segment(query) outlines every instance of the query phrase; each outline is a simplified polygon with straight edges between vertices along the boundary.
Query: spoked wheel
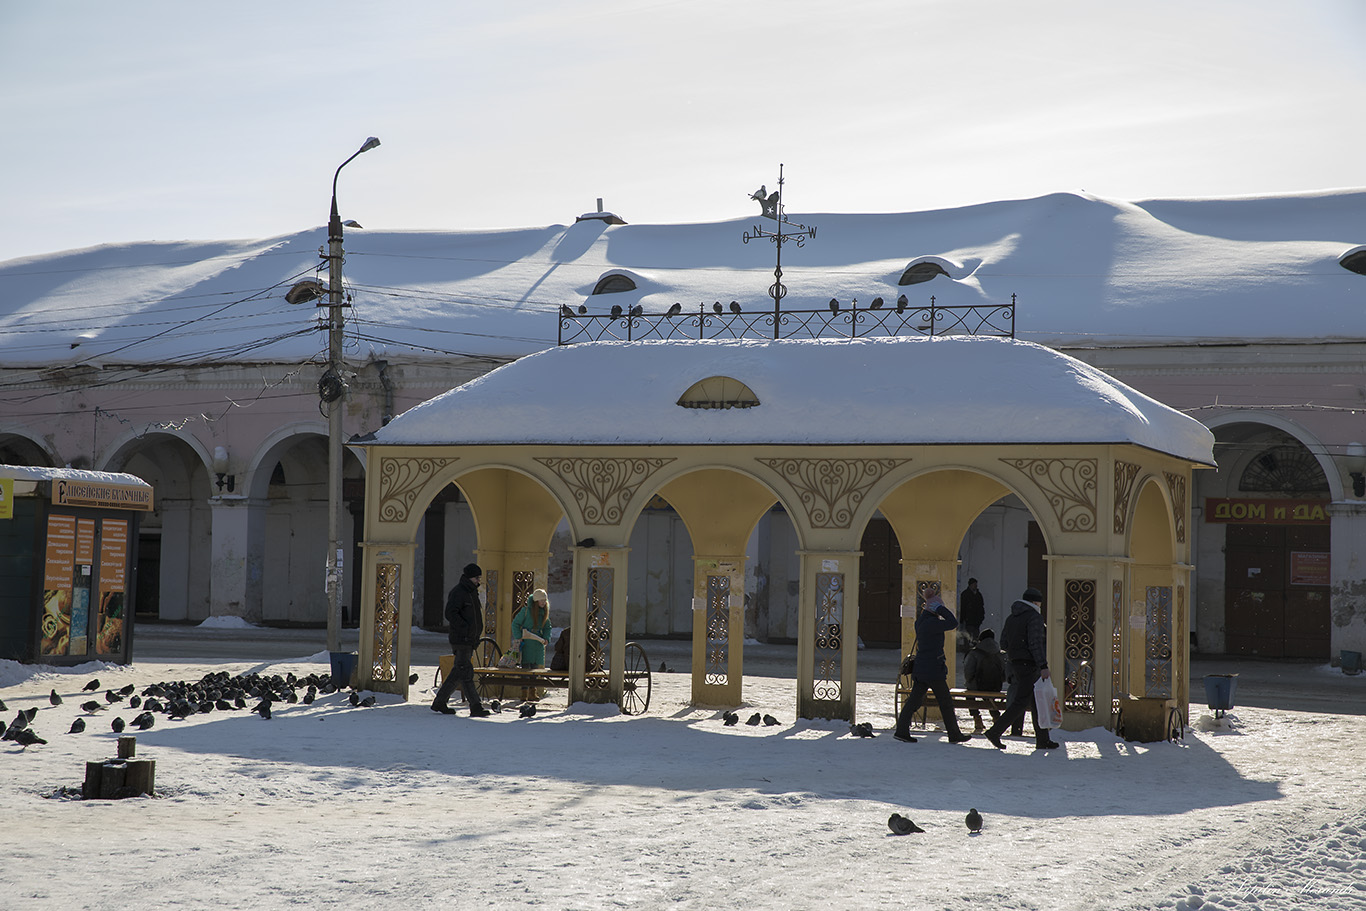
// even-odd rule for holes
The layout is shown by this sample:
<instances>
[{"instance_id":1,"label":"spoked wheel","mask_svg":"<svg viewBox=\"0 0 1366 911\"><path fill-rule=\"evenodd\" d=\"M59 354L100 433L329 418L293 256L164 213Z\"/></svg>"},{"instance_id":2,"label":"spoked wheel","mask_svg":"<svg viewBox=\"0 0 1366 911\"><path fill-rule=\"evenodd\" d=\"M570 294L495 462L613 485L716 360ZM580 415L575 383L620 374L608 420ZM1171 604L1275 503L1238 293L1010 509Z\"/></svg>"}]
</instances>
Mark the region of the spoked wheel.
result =
<instances>
[{"instance_id":1,"label":"spoked wheel","mask_svg":"<svg viewBox=\"0 0 1366 911\"><path fill-rule=\"evenodd\" d=\"M620 707L623 713L629 715L642 714L648 710L652 689L652 679L649 661L644 649L636 642L627 642L624 649L623 687Z\"/></svg>"},{"instance_id":2,"label":"spoked wheel","mask_svg":"<svg viewBox=\"0 0 1366 911\"><path fill-rule=\"evenodd\" d=\"M471 657L475 667L497 667L503 653L496 640L490 637L483 637L478 642ZM481 700L485 701L496 698L501 698L503 689L500 685L488 685L476 677L476 688L480 696Z\"/></svg>"}]
</instances>

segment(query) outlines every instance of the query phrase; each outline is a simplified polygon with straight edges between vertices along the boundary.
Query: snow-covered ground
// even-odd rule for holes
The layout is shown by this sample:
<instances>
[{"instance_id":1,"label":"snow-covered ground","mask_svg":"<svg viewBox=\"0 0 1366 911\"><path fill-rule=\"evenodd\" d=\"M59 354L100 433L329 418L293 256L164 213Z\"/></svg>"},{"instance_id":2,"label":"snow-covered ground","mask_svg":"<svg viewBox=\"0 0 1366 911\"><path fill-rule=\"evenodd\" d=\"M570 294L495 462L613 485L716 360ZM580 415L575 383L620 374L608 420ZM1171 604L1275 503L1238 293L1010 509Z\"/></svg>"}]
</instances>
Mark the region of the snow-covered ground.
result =
<instances>
[{"instance_id":1,"label":"snow-covered ground","mask_svg":"<svg viewBox=\"0 0 1366 911\"><path fill-rule=\"evenodd\" d=\"M793 720L795 683L779 678L747 678L742 723L725 727L719 710L690 707L685 675L656 672L649 714L621 717L613 706L565 705L564 691L552 691L533 719L510 709L485 720L434 715L427 706L434 667L414 668L422 676L411 703L380 693L373 708L352 707L344 693L321 696L309 706L277 704L269 721L243 710L194 715L137 733L137 757L156 759L157 798L85 802L60 795L83 780L85 762L115 755L111 717L138 714L122 702L92 715L81 711L86 681L98 676L102 689L199 678L208 673L326 673L325 653L277 664L156 662L57 669L0 661L0 692L7 724L21 708L38 707L32 726L48 744L0 743L0 812L9 823L0 834L0 909L331 908L368 909L557 908L801 909L805 908L1214 909L1366 908L1366 776L1360 775L1366 717L1239 707L1218 724L1201 708L1182 743L1129 744L1100 729L1059 735L1061 750L1036 754L1031 739L1009 740L1004 755L980 738L956 747L934 730L910 746L889 737L893 699L888 684L859 684L860 721L871 721L879 736L857 739L843 722ZM892 811L911 817L926 832L898 838L885 825ZM986 817L981 834L969 835L963 818L972 806ZM777 726L743 724L755 710L776 716ZM88 719L85 733L66 733L77 716Z\"/></svg>"}]
</instances>

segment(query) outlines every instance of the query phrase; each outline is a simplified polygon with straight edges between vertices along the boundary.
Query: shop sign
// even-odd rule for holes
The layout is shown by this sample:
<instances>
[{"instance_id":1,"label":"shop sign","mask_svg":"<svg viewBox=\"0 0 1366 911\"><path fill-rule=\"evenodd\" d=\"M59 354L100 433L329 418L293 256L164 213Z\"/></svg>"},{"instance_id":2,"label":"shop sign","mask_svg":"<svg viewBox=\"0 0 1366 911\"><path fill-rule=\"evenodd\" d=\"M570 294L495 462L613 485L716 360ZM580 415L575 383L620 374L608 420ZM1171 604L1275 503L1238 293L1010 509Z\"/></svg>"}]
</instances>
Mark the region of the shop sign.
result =
<instances>
[{"instance_id":1,"label":"shop sign","mask_svg":"<svg viewBox=\"0 0 1366 911\"><path fill-rule=\"evenodd\" d=\"M135 486L101 482L79 481L60 477L52 482L52 504L60 506L98 507L145 511L151 511L153 507L152 490L148 487Z\"/></svg>"},{"instance_id":2,"label":"shop sign","mask_svg":"<svg viewBox=\"0 0 1366 911\"><path fill-rule=\"evenodd\" d=\"M1307 525L1329 524L1328 508L1330 500L1289 499L1212 498L1205 499L1204 520L1208 523Z\"/></svg>"},{"instance_id":3,"label":"shop sign","mask_svg":"<svg viewBox=\"0 0 1366 911\"><path fill-rule=\"evenodd\" d=\"M1327 586L1331 584L1330 561L1330 553L1322 552L1292 552L1290 556L1290 585Z\"/></svg>"}]
</instances>

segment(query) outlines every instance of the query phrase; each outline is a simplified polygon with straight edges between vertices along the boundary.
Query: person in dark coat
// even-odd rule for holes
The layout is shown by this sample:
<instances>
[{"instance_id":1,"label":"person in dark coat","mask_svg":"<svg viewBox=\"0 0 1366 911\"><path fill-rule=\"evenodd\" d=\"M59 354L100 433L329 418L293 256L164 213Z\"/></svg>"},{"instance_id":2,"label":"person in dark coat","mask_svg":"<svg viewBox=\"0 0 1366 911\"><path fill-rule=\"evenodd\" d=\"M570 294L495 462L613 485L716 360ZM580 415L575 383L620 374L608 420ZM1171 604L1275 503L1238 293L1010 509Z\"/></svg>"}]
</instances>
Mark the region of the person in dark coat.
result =
<instances>
[{"instance_id":1,"label":"person in dark coat","mask_svg":"<svg viewBox=\"0 0 1366 911\"><path fill-rule=\"evenodd\" d=\"M1024 713L1029 710L1035 729L1036 749L1056 749L1059 745L1050 738L1048 728L1040 728L1034 694L1034 685L1040 679L1050 679L1051 673L1047 664L1045 623L1040 613L1043 596L1037 589L1028 588L1012 607L1001 634L1001 645L1010 659L1013 678L1011 694L1006 709L985 733L986 738L999 749L1006 749L1000 738L1004 730L1022 720Z\"/></svg>"},{"instance_id":2,"label":"person in dark coat","mask_svg":"<svg viewBox=\"0 0 1366 911\"><path fill-rule=\"evenodd\" d=\"M981 627L985 619L984 597L978 589L978 579L970 578L966 589L961 593L959 601L960 621L960 628L966 632L971 642L975 643L979 639Z\"/></svg>"},{"instance_id":3,"label":"person in dark coat","mask_svg":"<svg viewBox=\"0 0 1366 911\"><path fill-rule=\"evenodd\" d=\"M483 634L484 617L478 589L482 581L482 569L472 562L464 568L461 579L449 594L445 609L445 617L449 626L449 640L454 658L453 668L438 690L431 707L434 712L453 715L456 711L447 704L457 685L461 688L468 705L470 717L487 717L491 713L484 708L475 685L473 667L473 652Z\"/></svg>"},{"instance_id":4,"label":"person in dark coat","mask_svg":"<svg viewBox=\"0 0 1366 911\"><path fill-rule=\"evenodd\" d=\"M917 649L911 673L913 682L912 689L898 715L894 735L897 740L910 743L916 742L909 730L912 718L923 703L927 689L934 693L950 743L959 743L971 740L971 735L962 733L958 726L953 703L947 682L947 666L944 648L945 634L957 629L957 619L943 602L940 594L936 593L928 597L915 622Z\"/></svg>"},{"instance_id":5,"label":"person in dark coat","mask_svg":"<svg viewBox=\"0 0 1366 911\"><path fill-rule=\"evenodd\" d=\"M993 631L987 628L981 631L977 643L966 656L964 662L964 679L966 689L989 692L1000 692L1007 678L1008 669ZM974 720L974 733L982 733L985 729L979 709L974 706L969 711ZM996 708L989 708L993 721L999 719L1001 713Z\"/></svg>"}]
</instances>

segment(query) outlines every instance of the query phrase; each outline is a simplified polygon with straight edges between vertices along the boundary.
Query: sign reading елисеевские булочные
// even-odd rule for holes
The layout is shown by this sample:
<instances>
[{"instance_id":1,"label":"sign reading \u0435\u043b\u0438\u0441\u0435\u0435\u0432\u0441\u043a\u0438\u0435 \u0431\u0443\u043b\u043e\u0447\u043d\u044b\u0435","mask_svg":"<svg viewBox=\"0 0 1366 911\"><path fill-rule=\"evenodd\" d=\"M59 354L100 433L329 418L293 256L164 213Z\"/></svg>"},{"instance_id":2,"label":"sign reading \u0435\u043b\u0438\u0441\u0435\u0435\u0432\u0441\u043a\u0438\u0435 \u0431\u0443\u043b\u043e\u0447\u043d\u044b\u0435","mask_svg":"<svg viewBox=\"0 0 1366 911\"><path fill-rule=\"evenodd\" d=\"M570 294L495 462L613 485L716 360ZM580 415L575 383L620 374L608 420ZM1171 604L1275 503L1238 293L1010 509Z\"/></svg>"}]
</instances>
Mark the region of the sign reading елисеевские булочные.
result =
<instances>
[{"instance_id":1,"label":"sign reading \u0435\u043b\u0438\u0441\u0435\u0435\u0432\u0441\u043a\u0438\u0435 \u0431\u0443\u043b\u043e\u0447\u043d\u044b\u0435","mask_svg":"<svg viewBox=\"0 0 1366 911\"><path fill-rule=\"evenodd\" d=\"M149 511L153 510L153 496L150 488L110 483L60 478L53 480L51 501L55 505L97 507Z\"/></svg>"}]
</instances>

